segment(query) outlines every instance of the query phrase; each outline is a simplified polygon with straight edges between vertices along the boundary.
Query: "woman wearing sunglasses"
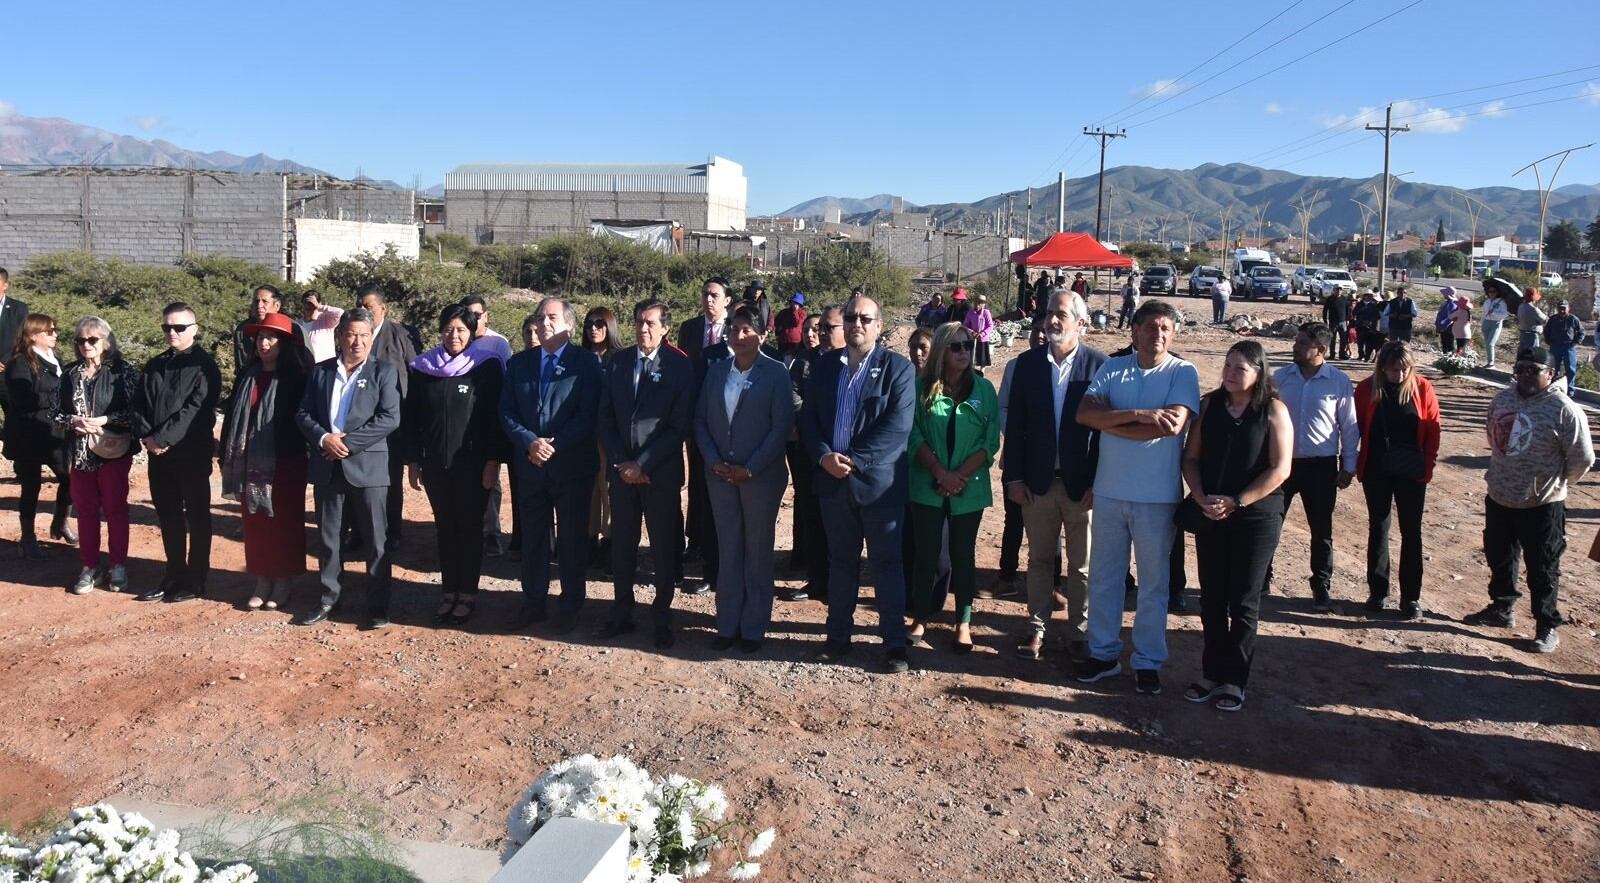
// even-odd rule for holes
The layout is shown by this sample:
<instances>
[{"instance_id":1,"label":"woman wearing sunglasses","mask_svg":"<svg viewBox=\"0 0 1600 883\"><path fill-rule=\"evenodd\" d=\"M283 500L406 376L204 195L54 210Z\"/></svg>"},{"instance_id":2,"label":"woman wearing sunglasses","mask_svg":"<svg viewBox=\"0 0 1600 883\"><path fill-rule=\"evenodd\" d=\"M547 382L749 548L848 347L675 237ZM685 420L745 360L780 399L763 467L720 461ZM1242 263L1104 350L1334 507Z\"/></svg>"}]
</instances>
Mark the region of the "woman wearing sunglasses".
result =
<instances>
[{"instance_id":1,"label":"woman wearing sunglasses","mask_svg":"<svg viewBox=\"0 0 1600 883\"><path fill-rule=\"evenodd\" d=\"M73 329L76 360L64 371L54 420L65 431L72 500L78 516L80 573L69 592L80 595L102 586L121 592L128 587L126 565L129 543L128 493L134 443L133 434L135 397L139 384L137 371L123 360L109 325L97 316L81 318ZM109 572L100 568L100 522L103 513L108 532Z\"/></svg>"},{"instance_id":2,"label":"woman wearing sunglasses","mask_svg":"<svg viewBox=\"0 0 1600 883\"><path fill-rule=\"evenodd\" d=\"M591 565L605 571L609 571L610 553L610 505L607 469L600 469L596 476L591 503L589 525L591 533ZM615 313L607 307L597 306L587 311L581 331L583 346L597 357L604 366L612 355L624 347ZM602 447L601 462L607 462Z\"/></svg>"},{"instance_id":3,"label":"woman wearing sunglasses","mask_svg":"<svg viewBox=\"0 0 1600 883\"><path fill-rule=\"evenodd\" d=\"M929 357L919 374L916 414L909 438L912 528L916 533L916 557L911 594L913 624L907 638L917 642L935 613L932 599L940 556L929 553L939 548L948 523L952 591L956 597L957 631L953 648L963 654L974 648L970 627L975 591L975 543L983 512L992 502L989 469L999 448L999 401L993 385L973 369L973 335L959 323L947 322L936 329Z\"/></svg>"}]
</instances>

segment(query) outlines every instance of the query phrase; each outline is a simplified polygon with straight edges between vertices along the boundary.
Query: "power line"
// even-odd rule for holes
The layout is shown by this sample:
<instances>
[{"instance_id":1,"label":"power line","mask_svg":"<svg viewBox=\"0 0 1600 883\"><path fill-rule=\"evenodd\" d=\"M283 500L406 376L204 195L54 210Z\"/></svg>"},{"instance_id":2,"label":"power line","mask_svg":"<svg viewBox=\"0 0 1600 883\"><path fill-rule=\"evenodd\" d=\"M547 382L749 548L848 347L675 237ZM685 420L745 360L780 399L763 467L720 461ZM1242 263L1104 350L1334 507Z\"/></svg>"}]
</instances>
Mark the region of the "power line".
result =
<instances>
[{"instance_id":1,"label":"power line","mask_svg":"<svg viewBox=\"0 0 1600 883\"><path fill-rule=\"evenodd\" d=\"M1226 95L1309 58L1364 32L1421 4L1425 0L1413 0L1410 3L1390 13L1309 52L1299 56L1279 66L1198 101L1156 117L1134 124L1130 127L1150 124L1209 102Z\"/></svg>"}]
</instances>

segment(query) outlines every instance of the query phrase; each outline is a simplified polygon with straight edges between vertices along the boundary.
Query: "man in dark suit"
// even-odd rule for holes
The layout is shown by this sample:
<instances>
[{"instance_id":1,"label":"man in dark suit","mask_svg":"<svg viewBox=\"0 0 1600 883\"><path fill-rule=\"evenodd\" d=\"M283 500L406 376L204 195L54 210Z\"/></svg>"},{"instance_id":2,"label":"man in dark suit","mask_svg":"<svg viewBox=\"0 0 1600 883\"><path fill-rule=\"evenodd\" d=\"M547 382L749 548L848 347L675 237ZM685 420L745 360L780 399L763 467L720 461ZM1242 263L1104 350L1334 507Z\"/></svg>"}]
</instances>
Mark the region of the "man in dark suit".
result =
<instances>
[{"instance_id":1,"label":"man in dark suit","mask_svg":"<svg viewBox=\"0 0 1600 883\"><path fill-rule=\"evenodd\" d=\"M576 629L585 591L585 567L589 557L589 506L599 462L596 433L602 380L600 361L591 352L567 342L578 321L574 307L559 298L544 298L534 315L534 331L539 347L516 354L509 360L500 406L502 424L513 446L523 538L522 581L523 607L507 628L514 632L546 618L552 525L559 522L558 564L561 589L555 633L564 635Z\"/></svg>"},{"instance_id":2,"label":"man in dark suit","mask_svg":"<svg viewBox=\"0 0 1600 883\"><path fill-rule=\"evenodd\" d=\"M390 478L389 436L400 426L400 378L394 367L371 356L375 317L360 307L344 312L337 331L339 355L314 367L295 418L314 451L307 474L314 491L322 551L319 573L323 591L319 606L295 619L297 625L313 625L326 619L340 599L341 535L345 505L353 505L353 520L369 544L367 617L361 628L371 630L387 627L391 569L390 551L383 541L387 527L386 503Z\"/></svg>"},{"instance_id":3,"label":"man in dark suit","mask_svg":"<svg viewBox=\"0 0 1600 883\"><path fill-rule=\"evenodd\" d=\"M877 345L884 319L876 301L858 296L850 300L843 311L845 350L817 357L800 417L801 438L811 462L816 465L815 487L822 506L831 564L828 586L827 640L814 658L823 662L839 661L848 651L859 594L859 560L864 540L874 581L880 635L885 645L885 667L891 674L909 670L904 617L906 590L901 558L903 522L907 501L907 445L916 407L914 369L907 358Z\"/></svg>"},{"instance_id":4,"label":"man in dark suit","mask_svg":"<svg viewBox=\"0 0 1600 883\"><path fill-rule=\"evenodd\" d=\"M608 483L611 508L611 562L616 600L611 619L596 635L606 639L631 631L641 518L648 529L654 564L655 596L652 606L656 647L666 649L674 643L670 622L677 559L681 542L679 508L684 476L683 444L691 431L692 409L696 393L694 368L687 356L665 342L671 328L670 308L657 299L642 302L634 312L637 345L616 353L605 363L598 422L599 432L611 474Z\"/></svg>"},{"instance_id":5,"label":"man in dark suit","mask_svg":"<svg viewBox=\"0 0 1600 883\"><path fill-rule=\"evenodd\" d=\"M0 414L9 406L4 375L5 363L12 352L17 335L29 311L27 304L8 295L9 287L9 274L5 268L0 267Z\"/></svg>"},{"instance_id":6,"label":"man in dark suit","mask_svg":"<svg viewBox=\"0 0 1600 883\"><path fill-rule=\"evenodd\" d=\"M1021 508L1029 549L1027 576L1029 629L1018 641L1016 654L1035 661L1042 656L1046 626L1052 612L1057 547L1065 527L1065 549L1068 638L1074 655L1086 653L1086 607L1093 482L1098 458L1099 432L1076 422L1077 406L1106 356L1081 342L1080 330L1089 317L1083 299L1070 291L1057 288L1041 308L1045 320L1046 346L1030 350L1017 357L1008 401L1002 476L1007 497Z\"/></svg>"},{"instance_id":7,"label":"man in dark suit","mask_svg":"<svg viewBox=\"0 0 1600 883\"><path fill-rule=\"evenodd\" d=\"M367 310L374 319L371 352L374 358L393 367L399 376L399 387L402 400L408 392L409 364L420 352L420 335L412 328L396 320L388 313L385 292L379 283L367 283L356 291L356 305ZM398 547L403 527L404 476L402 458L394 456L389 463L391 482L386 504L387 531L385 541L391 556Z\"/></svg>"},{"instance_id":8,"label":"man in dark suit","mask_svg":"<svg viewBox=\"0 0 1600 883\"><path fill-rule=\"evenodd\" d=\"M727 313L731 300L728 288L730 283L721 277L711 277L702 286L702 315L685 320L679 328L678 346L688 357L694 368L694 391L701 389L709 362L729 355L724 339ZM707 496L707 480L702 459L692 434L688 440L688 471L689 493L686 521L687 548L684 559L704 558L703 581L686 582L684 590L687 595L705 594L716 581L718 566L718 547L714 522Z\"/></svg>"}]
</instances>

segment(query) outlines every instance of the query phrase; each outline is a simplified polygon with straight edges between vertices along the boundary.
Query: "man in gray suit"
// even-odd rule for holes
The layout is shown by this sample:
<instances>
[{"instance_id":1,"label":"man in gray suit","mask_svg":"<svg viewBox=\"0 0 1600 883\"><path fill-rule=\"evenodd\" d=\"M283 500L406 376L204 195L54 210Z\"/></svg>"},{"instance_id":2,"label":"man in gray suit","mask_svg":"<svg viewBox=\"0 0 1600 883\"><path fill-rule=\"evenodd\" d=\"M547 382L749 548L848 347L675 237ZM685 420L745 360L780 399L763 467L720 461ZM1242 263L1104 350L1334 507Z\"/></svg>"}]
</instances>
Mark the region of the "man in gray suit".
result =
<instances>
[{"instance_id":1,"label":"man in gray suit","mask_svg":"<svg viewBox=\"0 0 1600 883\"><path fill-rule=\"evenodd\" d=\"M652 606L656 648L667 649L675 643L670 627L676 558L683 535L678 506L685 477L683 447L690 431L695 393L694 366L685 354L664 342L671 328L670 307L653 298L637 305L634 317L638 345L615 353L604 365L598 425L611 476L608 483L611 507L612 567L616 600L610 621L597 632L597 638L611 638L631 631L641 518L648 528L654 565L655 594Z\"/></svg>"},{"instance_id":2,"label":"man in gray suit","mask_svg":"<svg viewBox=\"0 0 1600 883\"><path fill-rule=\"evenodd\" d=\"M744 653L759 651L771 618L774 589L774 539L777 516L788 478L785 450L798 402L784 364L761 353L766 331L755 304L738 304L728 326L728 345L734 357L710 364L697 402L695 424L697 448L703 459L719 548L719 572L716 586L718 649L728 649L737 639Z\"/></svg>"},{"instance_id":3,"label":"man in gray suit","mask_svg":"<svg viewBox=\"0 0 1600 883\"><path fill-rule=\"evenodd\" d=\"M322 552L319 571L323 592L319 606L295 619L296 625L312 625L326 620L339 600L342 567L340 534L345 505L352 504L354 521L369 544L367 618L362 625L363 631L387 627L392 554L383 540L387 530L386 503L390 480L388 437L399 426L401 398L398 372L391 365L372 357L374 317L360 307L344 312L337 330L338 356L313 368L295 419L314 450L307 473L314 490Z\"/></svg>"}]
</instances>

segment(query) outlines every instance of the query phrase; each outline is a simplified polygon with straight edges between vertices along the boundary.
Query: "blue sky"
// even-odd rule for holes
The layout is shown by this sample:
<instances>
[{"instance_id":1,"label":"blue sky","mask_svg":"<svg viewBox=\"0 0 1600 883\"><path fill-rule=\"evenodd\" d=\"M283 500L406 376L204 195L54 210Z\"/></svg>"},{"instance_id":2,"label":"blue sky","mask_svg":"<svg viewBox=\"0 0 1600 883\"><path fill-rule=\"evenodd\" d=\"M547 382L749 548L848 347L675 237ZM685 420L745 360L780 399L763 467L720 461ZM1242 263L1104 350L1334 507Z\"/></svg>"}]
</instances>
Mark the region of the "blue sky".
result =
<instances>
[{"instance_id":1,"label":"blue sky","mask_svg":"<svg viewBox=\"0 0 1600 883\"><path fill-rule=\"evenodd\" d=\"M31 116L52 116L196 149L268 154L340 173L436 184L451 167L469 161L698 161L715 152L745 165L752 213L780 210L812 196L896 193L914 202L963 201L1094 172L1097 155L1084 125L1123 125L1130 136L1112 144L1107 163L1187 168L1206 162L1244 162L1306 173L1364 177L1381 171L1381 140L1358 129L1390 100L1416 131L1396 138L1394 168L1412 180L1461 186L1533 186L1532 174L1513 171L1552 151L1600 139L1600 8L1590 0L1491 3L1480 0L1265 0L1261 2L969 3L514 3L489 0L471 5L285 1L267 5L167 2L159 10L96 2L70 7L34 3L8 12L0 59L0 108ZM1600 184L1599 146L1572 156L1557 183ZM1240 45L1179 79L1236 40Z\"/></svg>"}]
</instances>

